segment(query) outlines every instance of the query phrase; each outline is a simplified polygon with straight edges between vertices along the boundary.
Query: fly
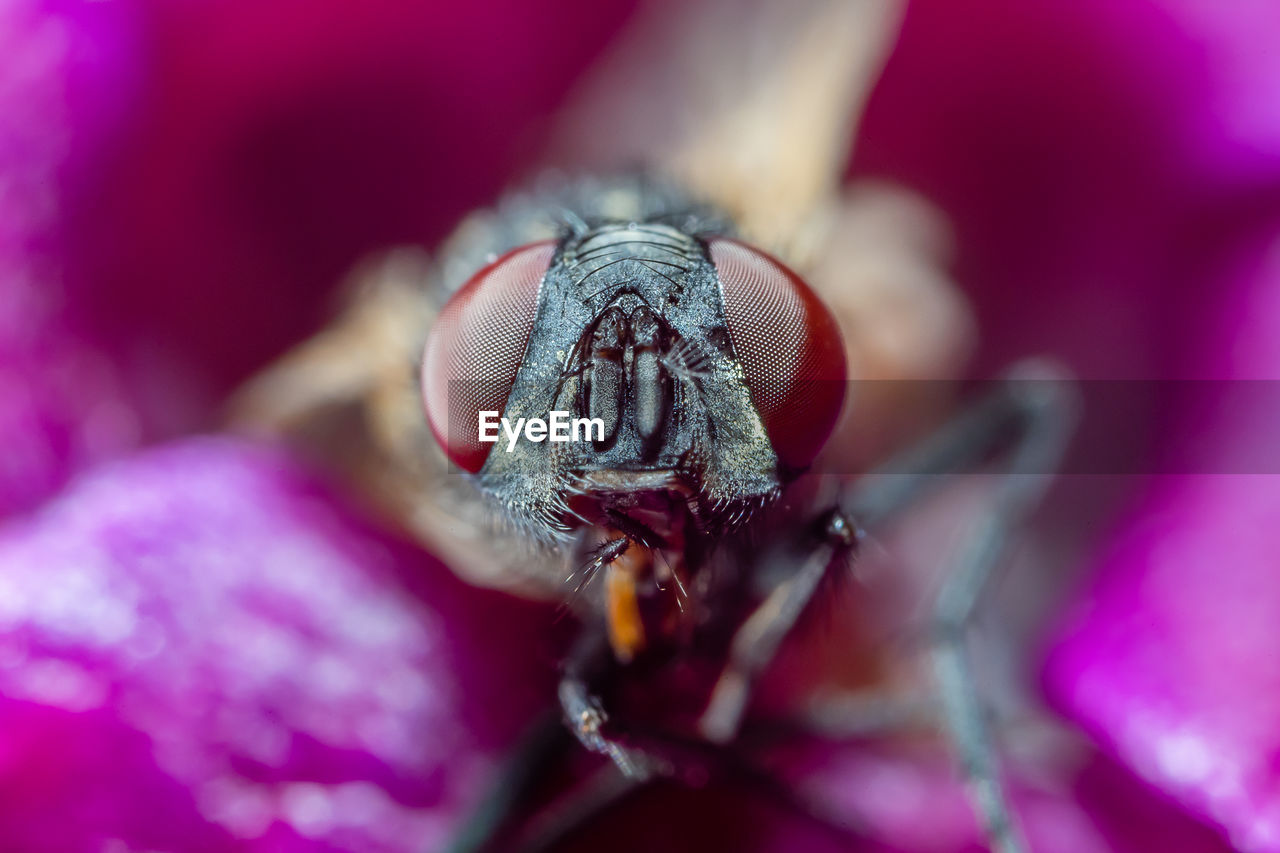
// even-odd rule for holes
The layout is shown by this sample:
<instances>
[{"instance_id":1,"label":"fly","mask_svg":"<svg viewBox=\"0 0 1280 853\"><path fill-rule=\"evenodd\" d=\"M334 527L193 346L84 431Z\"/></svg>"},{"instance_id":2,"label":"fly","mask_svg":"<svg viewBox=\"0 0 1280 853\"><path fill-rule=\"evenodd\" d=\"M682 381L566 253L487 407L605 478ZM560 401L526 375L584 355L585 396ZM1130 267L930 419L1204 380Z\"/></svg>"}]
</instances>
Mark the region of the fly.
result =
<instances>
[{"instance_id":1,"label":"fly","mask_svg":"<svg viewBox=\"0 0 1280 853\"><path fill-rule=\"evenodd\" d=\"M596 177L546 179L465 220L431 261L403 252L357 274L359 289L346 316L250 384L241 400L238 422L294 440L340 467L462 575L473 581L573 603L583 634L563 665L557 725L540 731L456 842L455 850L504 849L522 830L510 826L546 769L557 730L620 769L576 804L581 821L608 805L607 791L632 789L653 778L703 779L723 768L746 773L753 757L741 737L757 687L793 628L857 565L860 544L914 504L946 474L981 469L996 473L974 526L951 550L923 640L938 698L938 723L947 734L985 835L1000 853L1027 851L1005 793L964 639L982 592L1019 524L1040 499L1070 434L1075 400L1069 382L1050 364L1024 363L934 433L890 454L871 467L850 462L850 447L920 419L893 391L913 384L870 380L956 378L968 349L972 321L932 249L941 215L899 189L846 194L840 185L862 102L892 41L901 5L895 0L676 4L653 0L635 24L636 43L624 43L562 114L547 160ZM508 446L481 438L482 415L551 424L556 414L601 425L579 440L552 441L530 427ZM548 850L557 836L534 833L527 846ZM850 717L838 703L808 720ZM619 163L644 163L645 170L616 176Z\"/></svg>"},{"instance_id":2,"label":"fly","mask_svg":"<svg viewBox=\"0 0 1280 853\"><path fill-rule=\"evenodd\" d=\"M558 237L491 251L498 256L454 291L427 338L421 373L422 405L434 439L470 485L524 537L572 556L563 577L575 603L585 597L583 638L566 664L559 692L564 722L586 748L608 756L633 783L715 765L714 750L737 739L759 679L822 590L846 574L863 536L910 506L944 474L996 463L1004 472L987 513L958 552L934 613L932 654L944 701L944 720L964 758L993 844L1001 851L1025 850L996 783L997 776L963 642L965 628L1011 531L1043 491L1070 428L1071 392L1054 368L1036 363L1021 365L995 391L921 443L834 489L816 488L803 477L833 429L849 388L841 331L830 312L807 284L777 258L736 238L728 219L660 181L632 176L567 185L519 214L559 224ZM483 414L495 408L508 420L544 419L555 411L604 423L603 435L576 442L519 442L507 452L478 436ZM635 719L605 696L627 696L628 685L660 685L664 668L698 659L710 669L702 694L670 697L655 719ZM679 731L682 703L700 706L692 730ZM489 229L503 236L527 228L509 222Z\"/></svg>"}]
</instances>

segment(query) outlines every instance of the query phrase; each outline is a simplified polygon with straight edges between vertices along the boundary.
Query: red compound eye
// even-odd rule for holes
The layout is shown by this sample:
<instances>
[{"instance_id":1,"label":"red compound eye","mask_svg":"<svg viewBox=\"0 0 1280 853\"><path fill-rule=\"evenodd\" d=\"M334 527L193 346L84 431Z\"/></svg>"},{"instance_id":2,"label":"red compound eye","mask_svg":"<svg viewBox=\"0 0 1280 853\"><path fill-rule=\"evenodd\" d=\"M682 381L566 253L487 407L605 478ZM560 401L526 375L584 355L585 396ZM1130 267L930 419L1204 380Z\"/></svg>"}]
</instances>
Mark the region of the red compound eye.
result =
<instances>
[{"instance_id":1,"label":"red compound eye","mask_svg":"<svg viewBox=\"0 0 1280 853\"><path fill-rule=\"evenodd\" d=\"M783 467L800 468L809 464L828 438L842 407L845 390L846 369L843 343L834 318L810 288L794 273L769 255L731 239L718 238L709 242L710 257L719 277L724 308L734 352L745 373L752 400Z\"/></svg>"},{"instance_id":2,"label":"red compound eye","mask_svg":"<svg viewBox=\"0 0 1280 853\"><path fill-rule=\"evenodd\" d=\"M555 250L554 240L517 248L480 271L451 298L438 317L428 337L424 354L422 385L425 412L433 434L452 462L473 474L481 469L493 444L479 442L478 420L480 411L503 411L520 367L536 315L538 292Z\"/></svg>"}]
</instances>

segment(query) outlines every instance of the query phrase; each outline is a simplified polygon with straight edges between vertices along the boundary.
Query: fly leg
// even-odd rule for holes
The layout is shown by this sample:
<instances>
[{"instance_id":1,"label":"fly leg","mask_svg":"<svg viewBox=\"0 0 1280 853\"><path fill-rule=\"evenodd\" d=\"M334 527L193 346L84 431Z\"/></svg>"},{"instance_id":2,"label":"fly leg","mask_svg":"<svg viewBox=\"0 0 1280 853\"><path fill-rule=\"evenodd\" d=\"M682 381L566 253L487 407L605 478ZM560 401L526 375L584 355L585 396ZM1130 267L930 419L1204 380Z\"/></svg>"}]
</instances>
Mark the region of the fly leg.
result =
<instances>
[{"instance_id":1,"label":"fly leg","mask_svg":"<svg viewBox=\"0 0 1280 853\"><path fill-rule=\"evenodd\" d=\"M614 663L604 631L585 629L569 653L558 690L562 714L549 716L535 723L506 762L496 783L452 840L447 853L486 853L499 849L542 849L544 845L522 841L526 835L554 837L566 833L615 801L632 793L654 777L655 760L618 743L604 731L608 718L593 687ZM613 760L562 802L548 807L550 826L525 826L519 819L535 796L536 789L550 771L565 759L575 739L588 749Z\"/></svg>"},{"instance_id":2,"label":"fly leg","mask_svg":"<svg viewBox=\"0 0 1280 853\"><path fill-rule=\"evenodd\" d=\"M832 525L851 532L876 528L906 508L941 479L939 475L967 470L999 456L1001 472L989 510L959 548L935 607L929 647L940 697L943 726L952 743L981 823L994 848L1001 853L1018 853L1027 849L1013 822L997 769L980 699L975 690L965 641L967 628L986 583L1003 554L1011 534L1040 499L1061 456L1074 421L1074 399L1065 380L1051 368L1029 364L1016 369L998 388L918 445L895 457L843 491L836 507L822 513L828 534L789 579L777 587L734 635L729 664L715 688L699 726L708 738L723 742L735 737L749 704L752 687L820 585L825 573L841 566L839 546L831 537Z\"/></svg>"},{"instance_id":3,"label":"fly leg","mask_svg":"<svg viewBox=\"0 0 1280 853\"><path fill-rule=\"evenodd\" d=\"M1024 382L1014 386L1012 399L1019 421L1005 472L996 483L988 511L984 512L952 557L943 587L935 603L930 641L933 668L938 689L944 726L958 757L971 800L993 849L999 853L1020 853L1029 849L1012 817L1007 795L1001 783L983 703L976 690L966 632L988 581L1004 555L1013 532L1039 502L1061 457L1073 419L1069 412L1071 404L1051 382Z\"/></svg>"},{"instance_id":4,"label":"fly leg","mask_svg":"<svg viewBox=\"0 0 1280 853\"><path fill-rule=\"evenodd\" d=\"M823 581L833 569L844 565L859 539L859 531L849 516L837 507L820 519L821 540L798 570L775 588L735 633L730 648L730 662L715 686L707 708L699 722L700 732L711 742L726 743L736 736L749 702L755 682L775 656L780 645L796 624Z\"/></svg>"},{"instance_id":5,"label":"fly leg","mask_svg":"<svg viewBox=\"0 0 1280 853\"><path fill-rule=\"evenodd\" d=\"M624 746L606 732L608 717L599 696L592 689L592 683L604 667L613 665L612 655L603 632L587 631L575 646L566 664L558 689L558 696L567 727L588 750L608 756L626 777L641 781L652 775L655 769L650 758Z\"/></svg>"}]
</instances>

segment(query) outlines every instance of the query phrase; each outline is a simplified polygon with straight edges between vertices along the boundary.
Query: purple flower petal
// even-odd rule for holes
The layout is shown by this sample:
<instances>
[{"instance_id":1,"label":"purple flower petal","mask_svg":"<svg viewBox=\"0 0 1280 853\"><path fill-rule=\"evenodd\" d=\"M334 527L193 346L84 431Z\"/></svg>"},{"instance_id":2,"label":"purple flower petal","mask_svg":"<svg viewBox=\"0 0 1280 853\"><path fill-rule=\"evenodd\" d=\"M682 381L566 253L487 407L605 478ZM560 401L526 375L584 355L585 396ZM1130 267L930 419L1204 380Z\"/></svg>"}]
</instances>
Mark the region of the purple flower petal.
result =
<instances>
[{"instance_id":1,"label":"purple flower petal","mask_svg":"<svg viewBox=\"0 0 1280 853\"><path fill-rule=\"evenodd\" d=\"M1276 626L1280 624L1280 580L1274 565L1280 546L1280 490L1270 476L1210 476L1169 479L1140 510L1098 568L1099 581L1076 613L1048 666L1049 687L1061 705L1098 735L1130 766L1202 815L1227 828L1239 850L1280 851L1280 730L1280 666L1275 655Z\"/></svg>"},{"instance_id":2,"label":"purple flower petal","mask_svg":"<svg viewBox=\"0 0 1280 853\"><path fill-rule=\"evenodd\" d=\"M977 305L985 348L977 371L986 376L1019 356L1044 352L1063 358L1084 378L1279 379L1275 249L1246 245L1252 235L1272 227L1280 207L1280 78L1274 72L1280 22L1267 4L1100 2L1029 4L996 0L961 5L923 0L910 8L900 48L870 106L859 167L919 186L950 213L959 230L960 274ZM1166 383L1129 408L1087 412L1080 453L1143 461L1164 471L1218 471L1221 475L1160 477L1096 566L1098 578L1053 656L1046 680L1058 703L1141 774L1229 832L1235 845L1258 850L1280 850L1275 805L1280 758L1275 694L1280 686L1273 641L1277 619L1280 489L1274 478L1280 411L1273 388ZM1077 541L1105 532L1104 514L1136 481L1112 476L1067 481Z\"/></svg>"},{"instance_id":3,"label":"purple flower petal","mask_svg":"<svg viewBox=\"0 0 1280 853\"><path fill-rule=\"evenodd\" d=\"M337 0L217 0L194 3L141 0L143 39L139 53L145 94L114 144L101 151L74 218L70 259L97 321L139 370L158 357L179 365L189 382L213 398L323 323L332 310L334 288L364 254L406 241L433 245L472 207L489 202L527 162L545 116L625 15L627 3L566 0L534 6L512 0L484 5L387 0L356 6Z\"/></svg>"},{"instance_id":4,"label":"purple flower petal","mask_svg":"<svg viewBox=\"0 0 1280 853\"><path fill-rule=\"evenodd\" d=\"M947 212L958 231L960 279L977 303L983 345L978 372L986 376L1026 353L1050 353L1067 360L1082 377L1176 377L1178 346L1218 297L1200 273L1240 232L1276 210L1280 199L1264 190L1280 176L1280 140L1257 124L1255 135L1227 127L1246 98L1253 112L1280 103L1280 75L1242 74L1237 63L1268 61L1260 45L1275 42L1274 15L1257 14L1259 4L1163 3L1086 0L1026 4L1011 0L982 0L966 4L921 0L910 5L900 42L869 105L856 163L857 172L885 175L921 190Z\"/></svg>"},{"instance_id":5,"label":"purple flower petal","mask_svg":"<svg viewBox=\"0 0 1280 853\"><path fill-rule=\"evenodd\" d=\"M82 298L66 286L66 220L74 177L105 139L135 88L131 63L127 3L67 6L55 2L16 2L0 8L0 208L0 447L0 516L32 505L51 493L79 469L135 445L145 427L126 396L118 372L86 329Z\"/></svg>"},{"instance_id":6,"label":"purple flower petal","mask_svg":"<svg viewBox=\"0 0 1280 853\"><path fill-rule=\"evenodd\" d=\"M969 799L957 779L952 758L934 745L815 743L794 752L784 772L793 790L817 803L819 811L861 828L861 836L909 853L937 853L986 849ZM1028 841L1035 853L1145 853L1154 849L1171 853L1225 853L1227 847L1213 831L1199 824L1116 765L1086 748L1048 741L1033 762L1008 761L1011 795Z\"/></svg>"},{"instance_id":7,"label":"purple flower petal","mask_svg":"<svg viewBox=\"0 0 1280 853\"><path fill-rule=\"evenodd\" d=\"M548 110L626 11L619 3L584 14L578 0L534 11L517 2L473 12L464 6L391 1L357 9L345 3L173 3L151 0L92 3L20 0L0 9L0 443L10 451L0 465L0 514L31 507L85 467L151 439L209 426L225 390L318 324L331 308L330 292L361 254L396 242L436 240L464 211L494 194L528 149L534 123Z\"/></svg>"},{"instance_id":8,"label":"purple flower petal","mask_svg":"<svg viewBox=\"0 0 1280 853\"><path fill-rule=\"evenodd\" d=\"M1276 96L1280 82L1280 57L1274 48L1276 34L1280 31L1280 8L1266 0L1244 0L1226 5L1205 0L1161 0L1161 9L1175 26L1189 34L1195 70L1205 82L1194 93L1203 98L1204 120L1191 142L1205 168L1213 171L1220 179L1246 187L1274 180L1280 167L1280 101Z\"/></svg>"},{"instance_id":9,"label":"purple flower petal","mask_svg":"<svg viewBox=\"0 0 1280 853\"><path fill-rule=\"evenodd\" d=\"M1204 340L1189 346L1207 380L1188 385L1180 419L1169 424L1165 441L1173 461L1191 465L1201 473L1159 478L1097 567L1097 582L1074 611L1047 669L1048 686L1059 704L1093 731L1129 765L1205 817L1225 827L1239 850L1280 851L1280 660L1275 651L1280 614L1280 469L1275 441L1280 424L1280 356L1275 343L1280 334L1280 313L1274 310L1280 290L1280 232L1275 232L1220 278L1227 298L1218 318L1206 317Z\"/></svg>"},{"instance_id":10,"label":"purple flower petal","mask_svg":"<svg viewBox=\"0 0 1280 853\"><path fill-rule=\"evenodd\" d=\"M198 440L144 454L84 479L34 517L0 532L0 766L0 834L12 850L144 848L287 850L423 850L438 847L482 794L508 744L553 695L548 610L466 587L433 559L363 524L278 454L228 441Z\"/></svg>"}]
</instances>

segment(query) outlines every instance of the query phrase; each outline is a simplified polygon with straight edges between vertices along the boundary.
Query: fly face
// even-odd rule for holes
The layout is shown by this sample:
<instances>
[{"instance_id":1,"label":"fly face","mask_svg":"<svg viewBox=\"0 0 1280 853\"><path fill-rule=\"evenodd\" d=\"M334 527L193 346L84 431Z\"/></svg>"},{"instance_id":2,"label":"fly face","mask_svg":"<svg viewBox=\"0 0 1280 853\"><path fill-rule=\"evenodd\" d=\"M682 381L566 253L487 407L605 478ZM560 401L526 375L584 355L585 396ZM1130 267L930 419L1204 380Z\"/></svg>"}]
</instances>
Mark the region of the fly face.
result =
<instances>
[{"instance_id":1,"label":"fly face","mask_svg":"<svg viewBox=\"0 0 1280 853\"><path fill-rule=\"evenodd\" d=\"M605 568L603 605L612 646L619 660L629 660L655 640L688 637L695 620L688 590L719 536L747 520L813 459L834 425L844 397L844 350L835 321L806 285L778 261L729 237L670 225L670 215L635 221L582 221L562 238L517 248L480 271L450 299L429 336L422 369L425 409L432 431L453 462L473 474L480 489L501 504L509 518L542 542L565 540L576 534L587 554L581 584ZM496 442L483 440L481 418L492 424L500 413L505 425ZM557 418L577 434L553 441Z\"/></svg>"},{"instance_id":2,"label":"fly face","mask_svg":"<svg viewBox=\"0 0 1280 853\"><path fill-rule=\"evenodd\" d=\"M422 377L426 412L435 436L455 463L474 474L481 489L500 501L510 516L546 538L585 525L611 526L661 544L673 528L671 515L681 515L701 533L719 533L750 516L811 460L831 430L843 399L843 346L831 315L797 276L763 253L724 236L695 234L660 221L582 225L560 239L516 249L474 276L448 303L428 340ZM509 426L539 420L590 425L566 441L500 435L497 442L482 441L480 422L483 412L500 412Z\"/></svg>"}]
</instances>

